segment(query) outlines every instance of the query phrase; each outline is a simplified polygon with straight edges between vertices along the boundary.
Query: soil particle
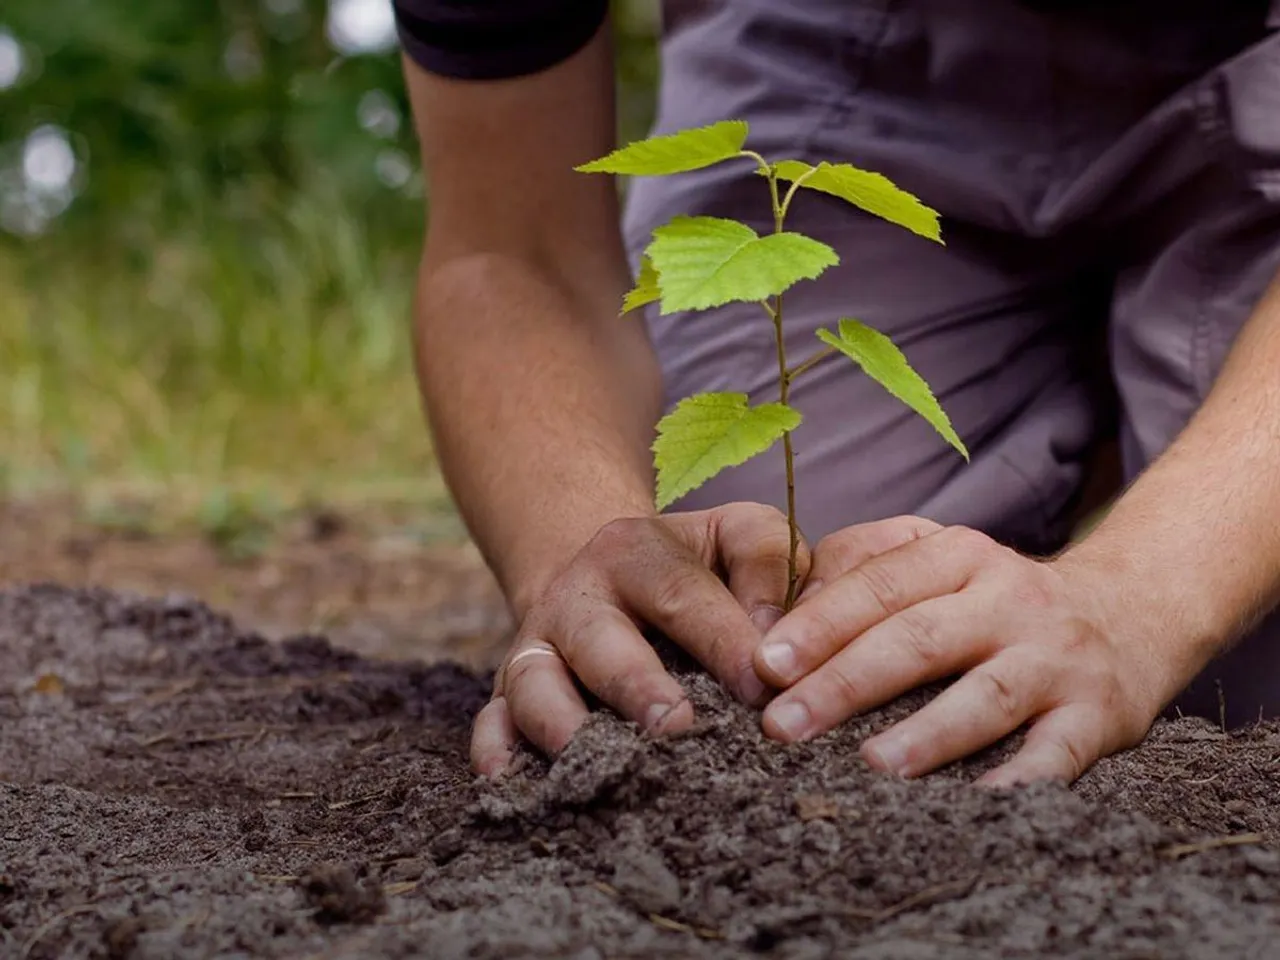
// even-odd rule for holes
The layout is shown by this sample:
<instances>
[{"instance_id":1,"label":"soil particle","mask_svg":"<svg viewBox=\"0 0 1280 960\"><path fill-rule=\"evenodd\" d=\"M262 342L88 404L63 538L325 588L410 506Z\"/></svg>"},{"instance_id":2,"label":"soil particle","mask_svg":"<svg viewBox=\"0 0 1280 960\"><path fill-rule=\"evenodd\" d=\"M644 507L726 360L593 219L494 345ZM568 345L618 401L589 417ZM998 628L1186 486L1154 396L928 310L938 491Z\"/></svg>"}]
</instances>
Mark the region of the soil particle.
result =
<instances>
[{"instance_id":1,"label":"soil particle","mask_svg":"<svg viewBox=\"0 0 1280 960\"><path fill-rule=\"evenodd\" d=\"M314 916L317 922L325 925L337 923L367 924L373 922L387 907L382 889L369 881L367 868L341 864L318 864L308 869L299 880L299 886L309 904L316 909Z\"/></svg>"},{"instance_id":2,"label":"soil particle","mask_svg":"<svg viewBox=\"0 0 1280 960\"><path fill-rule=\"evenodd\" d=\"M468 724L487 698L489 680L453 666L367 661L313 634L274 644L196 603L45 586L0 592L0 957L239 957L712 958L1229 957L1270 957L1280 939L1280 730L1269 724L1227 735L1203 721L1161 722L1140 748L1102 762L1073 788L978 789L970 782L1017 745L1009 743L939 775L910 783L875 774L856 755L862 738L904 716L931 694L922 692L806 745L785 748L762 738L754 712L730 702L708 677L671 657L699 718L693 734L654 740L609 713L596 713L556 762L523 752L512 774L496 782L475 779L467 769Z\"/></svg>"}]
</instances>

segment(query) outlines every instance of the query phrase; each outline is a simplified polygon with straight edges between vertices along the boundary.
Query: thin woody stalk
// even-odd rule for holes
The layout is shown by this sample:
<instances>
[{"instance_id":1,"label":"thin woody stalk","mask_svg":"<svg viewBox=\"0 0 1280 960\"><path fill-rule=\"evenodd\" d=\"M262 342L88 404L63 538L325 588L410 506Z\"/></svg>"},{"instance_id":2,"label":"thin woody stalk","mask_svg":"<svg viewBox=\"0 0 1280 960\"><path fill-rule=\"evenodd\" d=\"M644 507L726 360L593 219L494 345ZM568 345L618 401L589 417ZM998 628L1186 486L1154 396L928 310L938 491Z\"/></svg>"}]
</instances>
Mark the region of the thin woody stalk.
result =
<instances>
[{"instance_id":1,"label":"thin woody stalk","mask_svg":"<svg viewBox=\"0 0 1280 960\"><path fill-rule=\"evenodd\" d=\"M787 430L782 437L785 462L786 492L786 508L789 531L788 580L783 610L788 613L794 606L799 580L798 558L799 530L796 507L796 491L792 431ZM788 367L785 345L782 294L774 296L772 306L765 305L773 321L779 377L779 402L785 406L789 404L791 382L797 371L791 371ZM781 203L779 199L776 170L761 158L759 162L768 181L776 233L782 233L787 209L799 183L793 183Z\"/></svg>"}]
</instances>

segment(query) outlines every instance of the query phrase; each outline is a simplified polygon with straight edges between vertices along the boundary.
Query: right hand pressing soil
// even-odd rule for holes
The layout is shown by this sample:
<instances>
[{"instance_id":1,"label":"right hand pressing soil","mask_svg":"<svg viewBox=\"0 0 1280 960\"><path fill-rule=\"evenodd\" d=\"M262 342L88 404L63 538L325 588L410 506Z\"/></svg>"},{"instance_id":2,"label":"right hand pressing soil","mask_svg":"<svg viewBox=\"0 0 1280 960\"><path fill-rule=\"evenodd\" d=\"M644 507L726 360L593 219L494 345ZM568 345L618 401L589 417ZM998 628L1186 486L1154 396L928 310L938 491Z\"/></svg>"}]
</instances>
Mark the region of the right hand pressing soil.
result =
<instances>
[{"instance_id":1,"label":"right hand pressing soil","mask_svg":"<svg viewBox=\"0 0 1280 960\"><path fill-rule=\"evenodd\" d=\"M506 769L520 736L553 756L563 749L589 712L574 680L621 714L654 734L681 732L693 723L693 710L682 687L667 673L641 626L656 628L703 664L736 697L749 705L762 706L770 695L753 668L753 656L763 633L779 619L787 591L789 531L785 515L768 506L742 502L700 512L613 521L598 532L530 609L497 676L492 700L477 717L471 743L471 761L477 772L493 777ZM798 563L802 579L808 568L808 551L802 548Z\"/></svg>"}]
</instances>

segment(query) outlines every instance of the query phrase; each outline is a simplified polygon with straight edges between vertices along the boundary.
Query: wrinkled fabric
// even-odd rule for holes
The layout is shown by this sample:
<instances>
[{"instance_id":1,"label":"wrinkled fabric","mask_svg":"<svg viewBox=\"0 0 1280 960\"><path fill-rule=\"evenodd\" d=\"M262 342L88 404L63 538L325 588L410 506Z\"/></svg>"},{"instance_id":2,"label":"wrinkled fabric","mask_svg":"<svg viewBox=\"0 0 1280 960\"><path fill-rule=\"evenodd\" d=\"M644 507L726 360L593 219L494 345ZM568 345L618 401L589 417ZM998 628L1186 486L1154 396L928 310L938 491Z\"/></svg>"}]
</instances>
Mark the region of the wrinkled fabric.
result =
<instances>
[{"instance_id":1,"label":"wrinkled fabric","mask_svg":"<svg viewBox=\"0 0 1280 960\"><path fill-rule=\"evenodd\" d=\"M807 191L794 203L788 226L835 246L842 264L785 297L786 346L793 363L818 350L815 330L853 316L889 334L936 391L973 456L967 465L928 425L839 357L818 364L792 391L805 420L795 435L800 523L811 540L849 524L905 513L976 527L1025 552L1046 553L1062 548L1072 527L1089 460L1101 439L1118 434L1126 480L1167 447L1203 400L1235 337L1280 265L1280 33L1280 3L1135 2L1119 7L1035 9L1014 0L809 0L805 2L671 0L666 4L658 133L735 117L751 122L750 146L771 159L846 161L885 174L942 213L944 247ZM665 375L667 404L704 390L742 390L755 402L776 399L777 373L772 329L757 305L731 305L713 312L646 317ZM678 213L734 217L763 232L773 229L767 195L748 161L672 177L637 179L629 193L624 233L635 262L654 228ZM1219 716L1218 680L1231 721L1280 712L1280 628L1273 622L1214 665L1180 702L1181 709ZM780 449L728 471L675 505L678 510L743 499L784 505L785 482Z\"/></svg>"}]
</instances>

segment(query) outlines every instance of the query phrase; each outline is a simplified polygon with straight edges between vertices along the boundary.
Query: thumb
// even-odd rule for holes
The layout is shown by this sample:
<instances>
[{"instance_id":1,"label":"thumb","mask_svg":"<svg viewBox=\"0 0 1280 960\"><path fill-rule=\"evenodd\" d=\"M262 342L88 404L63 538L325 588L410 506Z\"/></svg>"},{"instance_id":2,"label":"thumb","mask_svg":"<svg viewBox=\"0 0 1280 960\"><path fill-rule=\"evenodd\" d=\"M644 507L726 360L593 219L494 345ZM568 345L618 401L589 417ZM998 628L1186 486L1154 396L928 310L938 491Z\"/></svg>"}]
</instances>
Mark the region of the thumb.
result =
<instances>
[{"instance_id":1,"label":"thumb","mask_svg":"<svg viewBox=\"0 0 1280 960\"><path fill-rule=\"evenodd\" d=\"M788 590L791 532L786 516L776 508L756 503L735 503L716 509L713 528L717 552L729 590L742 606L762 635L781 618ZM798 582L802 585L810 567L810 551L801 536L798 544L796 566Z\"/></svg>"}]
</instances>

